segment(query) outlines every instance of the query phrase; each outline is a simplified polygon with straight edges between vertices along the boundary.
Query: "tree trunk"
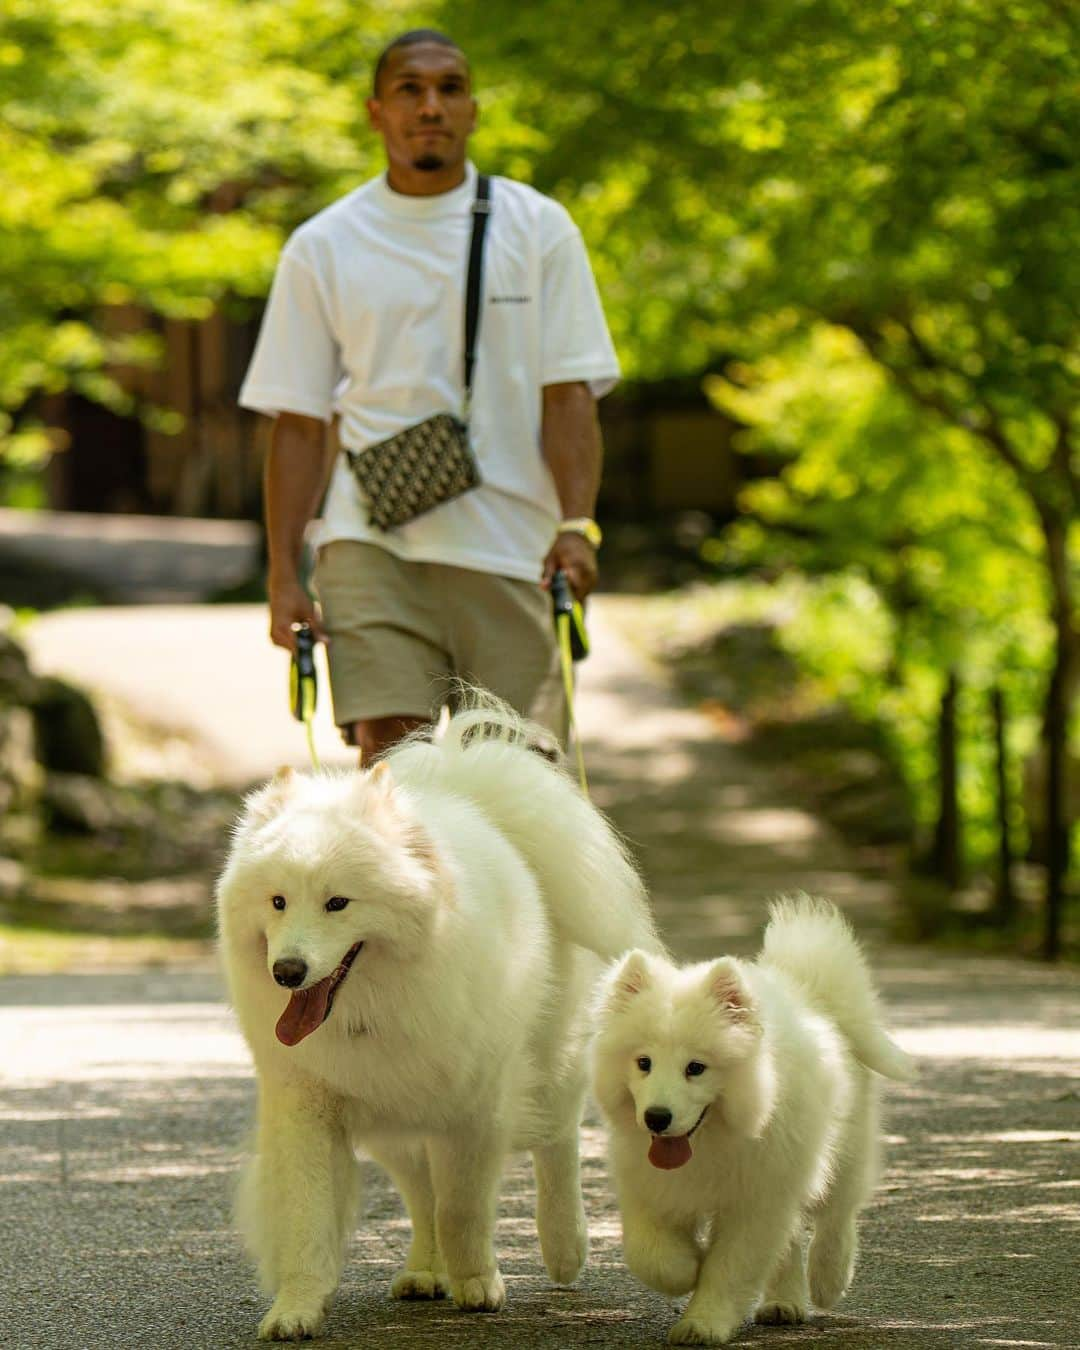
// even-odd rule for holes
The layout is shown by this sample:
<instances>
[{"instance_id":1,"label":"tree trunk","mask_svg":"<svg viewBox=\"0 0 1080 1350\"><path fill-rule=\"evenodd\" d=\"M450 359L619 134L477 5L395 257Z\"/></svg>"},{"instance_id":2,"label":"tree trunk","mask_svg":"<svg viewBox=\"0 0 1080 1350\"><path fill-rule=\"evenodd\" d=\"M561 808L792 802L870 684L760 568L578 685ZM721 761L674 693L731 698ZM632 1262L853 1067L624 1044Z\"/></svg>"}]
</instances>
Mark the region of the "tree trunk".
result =
<instances>
[{"instance_id":1,"label":"tree trunk","mask_svg":"<svg viewBox=\"0 0 1080 1350\"><path fill-rule=\"evenodd\" d=\"M957 708L959 682L955 672L949 672L939 708L938 736L939 790L939 813L934 835L933 856L934 871L954 890L960 886L962 878L961 851L961 827L958 796L958 759Z\"/></svg>"},{"instance_id":2,"label":"tree trunk","mask_svg":"<svg viewBox=\"0 0 1080 1350\"><path fill-rule=\"evenodd\" d=\"M1069 581L1066 522L1044 510L1042 517L1053 596L1053 616L1055 631L1055 660L1048 688L1043 723L1044 752L1047 771L1045 828L1047 872L1044 923L1043 954L1047 960L1056 960L1060 954L1061 927L1065 882L1069 867L1070 823L1067 818L1066 778L1068 759L1067 741L1069 714L1077 673L1076 649L1077 637L1073 621Z\"/></svg>"},{"instance_id":3,"label":"tree trunk","mask_svg":"<svg viewBox=\"0 0 1080 1350\"><path fill-rule=\"evenodd\" d=\"M1012 876L1013 859L1009 826L1009 799L1007 773L1006 729L1007 719L1004 696L1000 685L995 685L991 692L991 707L994 726L997 794L997 824L999 840L999 871L995 895L994 920L1003 927L1013 924L1016 916L1016 900Z\"/></svg>"}]
</instances>

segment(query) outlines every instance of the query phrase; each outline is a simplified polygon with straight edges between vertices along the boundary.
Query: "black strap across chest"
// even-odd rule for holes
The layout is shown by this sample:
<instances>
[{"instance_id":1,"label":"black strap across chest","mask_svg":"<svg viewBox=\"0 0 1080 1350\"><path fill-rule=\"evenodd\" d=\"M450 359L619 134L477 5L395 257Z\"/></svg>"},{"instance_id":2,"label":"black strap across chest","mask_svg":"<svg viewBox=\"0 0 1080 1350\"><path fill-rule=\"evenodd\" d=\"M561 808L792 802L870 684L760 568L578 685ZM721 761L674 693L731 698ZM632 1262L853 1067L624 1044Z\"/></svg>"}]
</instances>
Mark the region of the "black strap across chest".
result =
<instances>
[{"instance_id":1,"label":"black strap across chest","mask_svg":"<svg viewBox=\"0 0 1080 1350\"><path fill-rule=\"evenodd\" d=\"M468 263L465 314L464 375L466 412L470 403L480 316L480 307L482 283L482 264L486 229L491 209L490 190L490 178L486 175L478 175L476 183L476 194L472 207L473 221Z\"/></svg>"}]
</instances>

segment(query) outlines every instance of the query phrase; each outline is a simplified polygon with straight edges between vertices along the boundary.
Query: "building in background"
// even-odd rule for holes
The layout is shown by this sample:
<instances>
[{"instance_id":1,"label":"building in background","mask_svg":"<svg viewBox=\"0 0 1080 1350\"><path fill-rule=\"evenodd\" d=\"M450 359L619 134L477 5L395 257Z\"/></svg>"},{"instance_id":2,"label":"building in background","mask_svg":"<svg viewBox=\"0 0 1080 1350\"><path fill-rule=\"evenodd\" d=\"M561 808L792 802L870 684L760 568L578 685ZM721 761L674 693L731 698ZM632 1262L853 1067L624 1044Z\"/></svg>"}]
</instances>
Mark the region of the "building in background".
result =
<instances>
[{"instance_id":1,"label":"building in background","mask_svg":"<svg viewBox=\"0 0 1080 1350\"><path fill-rule=\"evenodd\" d=\"M159 369L117 368L110 372L122 387L143 402L173 409L183 418L179 430L170 435L75 395L51 400L48 419L65 430L69 448L52 458L46 481L47 506L57 510L252 519L259 516L261 468L269 424L237 406L236 396L258 333L258 318L238 323L219 311L200 323L149 316L162 340L166 357ZM730 516L743 467L730 447L731 423L710 407L696 379L656 384L625 384L599 403L607 455L601 508L607 519L644 520L683 510L700 510L720 519ZM119 306L110 309L102 321L111 335L146 328L149 319L142 309Z\"/></svg>"}]
</instances>

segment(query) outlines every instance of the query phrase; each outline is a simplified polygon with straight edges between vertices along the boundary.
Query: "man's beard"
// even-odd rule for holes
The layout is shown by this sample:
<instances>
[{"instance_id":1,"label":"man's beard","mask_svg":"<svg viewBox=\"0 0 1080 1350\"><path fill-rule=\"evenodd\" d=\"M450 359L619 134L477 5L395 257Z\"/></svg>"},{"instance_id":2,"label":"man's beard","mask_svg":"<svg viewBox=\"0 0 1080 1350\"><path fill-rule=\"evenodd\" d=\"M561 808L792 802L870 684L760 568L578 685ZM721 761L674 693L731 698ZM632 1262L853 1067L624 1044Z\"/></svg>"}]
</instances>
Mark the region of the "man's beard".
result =
<instances>
[{"instance_id":1,"label":"man's beard","mask_svg":"<svg viewBox=\"0 0 1080 1350\"><path fill-rule=\"evenodd\" d=\"M445 167L445 160L440 156L433 153L425 153L413 161L413 168L422 171L436 171Z\"/></svg>"}]
</instances>

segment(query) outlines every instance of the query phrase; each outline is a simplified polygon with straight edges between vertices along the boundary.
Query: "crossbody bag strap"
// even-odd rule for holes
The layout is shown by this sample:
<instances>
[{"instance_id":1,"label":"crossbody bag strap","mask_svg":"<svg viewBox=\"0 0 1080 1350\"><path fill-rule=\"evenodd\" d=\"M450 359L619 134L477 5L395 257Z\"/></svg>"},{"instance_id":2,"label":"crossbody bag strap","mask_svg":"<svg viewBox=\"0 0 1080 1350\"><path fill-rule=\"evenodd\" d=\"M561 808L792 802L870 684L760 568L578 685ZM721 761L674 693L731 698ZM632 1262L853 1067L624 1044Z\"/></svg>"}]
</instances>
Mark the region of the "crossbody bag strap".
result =
<instances>
[{"instance_id":1,"label":"crossbody bag strap","mask_svg":"<svg viewBox=\"0 0 1080 1350\"><path fill-rule=\"evenodd\" d=\"M490 193L490 177L478 174L476 185L476 195L472 206L473 222L468 265L465 313L464 378L465 393L464 404L464 421L469 422L473 375L479 326L482 279L482 263L486 229L491 208Z\"/></svg>"}]
</instances>

